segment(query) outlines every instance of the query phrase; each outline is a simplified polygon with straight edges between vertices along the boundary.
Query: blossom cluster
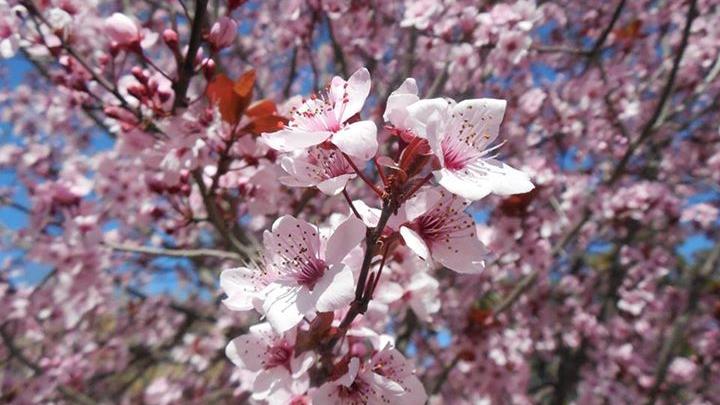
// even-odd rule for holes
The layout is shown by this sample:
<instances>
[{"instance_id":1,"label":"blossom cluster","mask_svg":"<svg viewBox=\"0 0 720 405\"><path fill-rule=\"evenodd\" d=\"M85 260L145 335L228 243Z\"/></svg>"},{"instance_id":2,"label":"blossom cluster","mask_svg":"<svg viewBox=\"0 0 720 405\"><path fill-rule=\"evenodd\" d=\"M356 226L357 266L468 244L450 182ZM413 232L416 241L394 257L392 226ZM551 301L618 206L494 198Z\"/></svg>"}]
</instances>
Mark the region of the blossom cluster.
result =
<instances>
[{"instance_id":1,"label":"blossom cluster","mask_svg":"<svg viewBox=\"0 0 720 405\"><path fill-rule=\"evenodd\" d=\"M221 275L221 285L227 296L223 303L234 311L257 310L268 322L251 327L249 334L234 339L225 351L236 365L255 374L250 377L254 399L271 401L300 400L309 394L315 403L424 403L427 397L411 363L393 348L393 340L370 329L358 329L353 326L354 317L367 311L371 299L385 289L383 270L396 264L396 255L416 265L405 265L402 271L415 278L438 265L460 273L481 273L488 254L466 209L471 202L493 193L504 195L527 193L534 188L527 175L495 159L491 145L497 138L505 110L505 101L493 99L474 99L457 102L449 98L420 99L415 79L408 79L389 96L384 116L387 120L385 144L397 142L394 150L379 147L377 126L372 120L362 120L361 113L371 87L369 71L362 67L346 80L334 76L324 94L312 96L291 107L288 123L279 130L262 134L262 143L277 151L286 175L280 181L293 187L314 187L331 196L344 192L349 208L330 216L330 222L319 226L287 214L279 218L263 234L262 256L256 266L227 269ZM358 175L382 204L381 210L361 200L353 201L347 190L348 182ZM393 283L402 298L411 295L421 303L433 303L438 292L431 288L415 289L412 283ZM383 184L377 185L369 179L362 168L373 161ZM438 310L435 304L416 311L427 316ZM398 156L396 160L387 155L389 151Z\"/></svg>"},{"instance_id":2,"label":"blossom cluster","mask_svg":"<svg viewBox=\"0 0 720 405\"><path fill-rule=\"evenodd\" d=\"M720 3L716 0L579 2L570 0L445 1L257 0L112 1L108 0L0 0L0 305L0 403L142 403L162 405L192 403L513 403L714 403L720 395L720 304L718 300L720 249L720 107Z\"/></svg>"}]
</instances>

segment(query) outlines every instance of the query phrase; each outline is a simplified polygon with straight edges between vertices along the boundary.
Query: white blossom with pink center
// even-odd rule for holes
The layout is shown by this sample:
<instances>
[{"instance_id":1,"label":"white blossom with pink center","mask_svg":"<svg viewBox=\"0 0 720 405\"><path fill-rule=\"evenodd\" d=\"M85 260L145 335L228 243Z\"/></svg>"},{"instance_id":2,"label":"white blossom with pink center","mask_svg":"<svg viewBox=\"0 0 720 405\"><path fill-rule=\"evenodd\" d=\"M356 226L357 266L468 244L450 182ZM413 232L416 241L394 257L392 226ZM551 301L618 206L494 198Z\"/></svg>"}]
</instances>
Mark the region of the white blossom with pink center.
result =
<instances>
[{"instance_id":1,"label":"white blossom with pink center","mask_svg":"<svg viewBox=\"0 0 720 405\"><path fill-rule=\"evenodd\" d=\"M485 246L480 240L477 234L474 220L465 210L470 203L465 199L449 193L444 190L430 189L424 189L408 202L408 207L405 211L407 220L399 229L400 234L408 247L419 256L426 260L433 259L449 269L462 273L478 273L484 269L484 261L488 254Z\"/></svg>"},{"instance_id":2,"label":"white blossom with pink center","mask_svg":"<svg viewBox=\"0 0 720 405\"><path fill-rule=\"evenodd\" d=\"M400 233L404 242L413 252L426 261L435 261L448 268L460 273L480 273L484 268L484 263L489 251L479 238L473 217L464 210L471 204L468 200L449 193L442 189L426 187L420 190L399 209L397 214L392 216L388 222L388 227ZM362 201L356 200L354 204L366 225L371 227L376 226L381 210L369 207Z\"/></svg>"},{"instance_id":3,"label":"white blossom with pink center","mask_svg":"<svg viewBox=\"0 0 720 405\"><path fill-rule=\"evenodd\" d=\"M317 405L346 404L422 404L426 402L427 396L420 380L416 377L411 363L398 351L390 346L386 346L385 348L373 354L367 361L363 361L358 357L352 357L349 362L347 373L335 380L326 383L318 388L312 395L313 403Z\"/></svg>"},{"instance_id":4,"label":"white blossom with pink center","mask_svg":"<svg viewBox=\"0 0 720 405\"><path fill-rule=\"evenodd\" d=\"M284 334L278 334L269 323L260 323L249 328L249 333L233 339L226 348L226 355L236 366L257 373L252 382L253 399L272 401L276 395L284 395L286 391L303 392L309 387L309 378L307 372L315 360L313 352L296 353L294 348L295 342L295 330L289 331Z\"/></svg>"},{"instance_id":5,"label":"white blossom with pink center","mask_svg":"<svg viewBox=\"0 0 720 405\"><path fill-rule=\"evenodd\" d=\"M307 187L316 186L319 190L328 195L336 195L344 189L348 181L356 176L355 172L344 156L338 150L331 150L319 147L314 147L307 150L291 155L284 156L281 161L281 166L288 175L279 178L280 182L288 186L297 187Z\"/></svg>"},{"instance_id":6,"label":"white blossom with pink center","mask_svg":"<svg viewBox=\"0 0 720 405\"><path fill-rule=\"evenodd\" d=\"M291 152L308 148L329 141L344 153L365 161L373 157L378 147L376 126L371 120L363 121L349 122L351 118L360 112L370 91L370 76L367 69L361 68L346 81L337 76L333 78L326 94L315 95L303 101L301 105L292 109L289 123L283 130L270 133L264 133L262 137L266 144L272 148L284 152Z\"/></svg>"},{"instance_id":7,"label":"white blossom with pink center","mask_svg":"<svg viewBox=\"0 0 720 405\"><path fill-rule=\"evenodd\" d=\"M489 99L478 99L464 100L457 104L454 100L437 98L421 100L407 107L410 128L416 135L427 139L433 152L439 160L440 168L434 171L435 176L441 186L453 193L471 200L478 200L491 193L506 195L524 193L534 189L528 175L497 160L491 154L498 146L488 147L496 140L503 117L506 104L505 100Z\"/></svg>"},{"instance_id":8,"label":"white blossom with pink center","mask_svg":"<svg viewBox=\"0 0 720 405\"><path fill-rule=\"evenodd\" d=\"M316 227L286 214L274 222L272 230L264 232L264 264L255 269L244 267L225 270L221 275L221 285L227 296L224 302L230 309L247 310L254 308L265 314L269 323L280 333L287 331L299 323L305 315L314 311L326 312L341 309L350 303L354 296L354 279L352 270L341 261L365 238L365 226L360 220L351 216L337 226L328 238L323 238Z\"/></svg>"}]
</instances>

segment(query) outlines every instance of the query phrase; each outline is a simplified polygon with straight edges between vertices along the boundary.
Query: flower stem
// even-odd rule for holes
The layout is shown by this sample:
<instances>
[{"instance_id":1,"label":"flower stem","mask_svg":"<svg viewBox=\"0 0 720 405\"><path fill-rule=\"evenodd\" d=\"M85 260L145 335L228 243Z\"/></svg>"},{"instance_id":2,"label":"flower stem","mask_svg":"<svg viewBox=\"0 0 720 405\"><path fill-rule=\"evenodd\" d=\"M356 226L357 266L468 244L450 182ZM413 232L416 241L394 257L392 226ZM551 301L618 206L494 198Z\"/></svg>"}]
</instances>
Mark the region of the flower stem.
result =
<instances>
[{"instance_id":1,"label":"flower stem","mask_svg":"<svg viewBox=\"0 0 720 405\"><path fill-rule=\"evenodd\" d=\"M343 155L355 172L378 196L382 198L383 192L376 187L373 182L370 181L365 175L357 166L347 154L343 153Z\"/></svg>"}]
</instances>

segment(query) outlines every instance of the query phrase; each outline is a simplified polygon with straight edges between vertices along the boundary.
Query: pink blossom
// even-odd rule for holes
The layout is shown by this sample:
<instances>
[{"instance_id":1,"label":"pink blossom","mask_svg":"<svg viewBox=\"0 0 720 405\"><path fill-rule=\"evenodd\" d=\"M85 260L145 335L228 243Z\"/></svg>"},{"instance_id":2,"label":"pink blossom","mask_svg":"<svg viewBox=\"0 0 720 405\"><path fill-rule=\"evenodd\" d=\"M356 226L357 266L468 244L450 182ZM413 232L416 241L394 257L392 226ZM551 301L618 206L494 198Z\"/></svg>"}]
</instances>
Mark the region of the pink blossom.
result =
<instances>
[{"instance_id":1,"label":"pink blossom","mask_svg":"<svg viewBox=\"0 0 720 405\"><path fill-rule=\"evenodd\" d=\"M487 254L487 250L477 235L474 222L471 216L464 211L470 203L461 198L441 190L428 189L418 192L416 197L409 201L406 210L406 221L400 226L399 231L408 247L419 256L426 260L432 259L452 270L462 273L476 273L482 271Z\"/></svg>"},{"instance_id":2,"label":"pink blossom","mask_svg":"<svg viewBox=\"0 0 720 405\"><path fill-rule=\"evenodd\" d=\"M295 333L291 331L284 334L278 334L269 323L261 323L250 327L249 333L233 339L226 348L226 355L236 366L256 373L252 383L253 398L257 400L267 400L271 401L276 394L284 395L282 391L289 391L295 386L303 387L300 391L306 390L309 384L309 378L307 372L315 360L312 352L296 353L294 348L295 342Z\"/></svg>"},{"instance_id":3,"label":"pink blossom","mask_svg":"<svg viewBox=\"0 0 720 405\"><path fill-rule=\"evenodd\" d=\"M313 147L307 150L284 156L280 162L282 167L288 175L278 179L285 185L297 187L307 187L316 186L319 190L328 195L335 195L341 192L349 180L356 177L355 171L339 151L326 149L318 147Z\"/></svg>"},{"instance_id":4,"label":"pink blossom","mask_svg":"<svg viewBox=\"0 0 720 405\"><path fill-rule=\"evenodd\" d=\"M427 139L432 150L440 162L440 169L434 171L435 176L441 186L453 193L471 200L478 200L491 193L506 195L529 192L534 187L526 174L503 163L488 155L498 147L487 148L497 137L505 109L506 101L491 99L478 99L466 100L458 103L450 99L429 99L416 102L408 107L413 122L412 129L419 136Z\"/></svg>"},{"instance_id":5,"label":"pink blossom","mask_svg":"<svg viewBox=\"0 0 720 405\"><path fill-rule=\"evenodd\" d=\"M228 296L227 303L233 309L246 310L252 305L255 297L261 296L262 309L270 324L280 333L287 331L299 323L306 313L316 310L322 312L331 311L345 307L353 299L354 283L352 270L341 262L345 257L365 236L365 226L354 217L347 218L326 238L321 238L318 228L286 214L275 221L271 231L264 232L264 265L258 269L244 268L225 270L221 276L221 283Z\"/></svg>"},{"instance_id":6,"label":"pink blossom","mask_svg":"<svg viewBox=\"0 0 720 405\"><path fill-rule=\"evenodd\" d=\"M422 404L427 398L425 391L420 381L414 374L413 368L400 352L391 347L386 347L371 356L366 362L357 357L353 357L349 360L347 373L335 380L320 386L312 395L313 403L319 405L326 405L342 403L366 403L370 404L395 403Z\"/></svg>"},{"instance_id":7,"label":"pink blossom","mask_svg":"<svg viewBox=\"0 0 720 405\"><path fill-rule=\"evenodd\" d=\"M309 98L293 111L289 125L284 129L276 132L263 134L263 139L271 147L282 152L291 152L320 144L328 140L344 153L362 160L367 160L374 156L378 147L376 135L377 131L375 124L371 121L363 121L349 122L351 118L360 112L370 90L370 77L367 69L362 68L357 71L346 81L338 76L334 77L326 94Z\"/></svg>"}]
</instances>

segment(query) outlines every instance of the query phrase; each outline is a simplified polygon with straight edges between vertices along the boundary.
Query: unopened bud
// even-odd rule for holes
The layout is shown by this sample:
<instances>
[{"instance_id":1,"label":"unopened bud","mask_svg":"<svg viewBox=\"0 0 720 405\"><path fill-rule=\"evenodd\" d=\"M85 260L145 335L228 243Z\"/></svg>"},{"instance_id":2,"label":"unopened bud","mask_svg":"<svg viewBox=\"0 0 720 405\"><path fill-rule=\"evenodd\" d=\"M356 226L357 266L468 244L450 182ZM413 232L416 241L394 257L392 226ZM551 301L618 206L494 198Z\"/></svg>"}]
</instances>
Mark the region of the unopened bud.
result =
<instances>
[{"instance_id":1,"label":"unopened bud","mask_svg":"<svg viewBox=\"0 0 720 405\"><path fill-rule=\"evenodd\" d=\"M162 34L162 38L165 43L170 47L173 48L177 46L179 42L177 32L171 29L165 29Z\"/></svg>"}]
</instances>

